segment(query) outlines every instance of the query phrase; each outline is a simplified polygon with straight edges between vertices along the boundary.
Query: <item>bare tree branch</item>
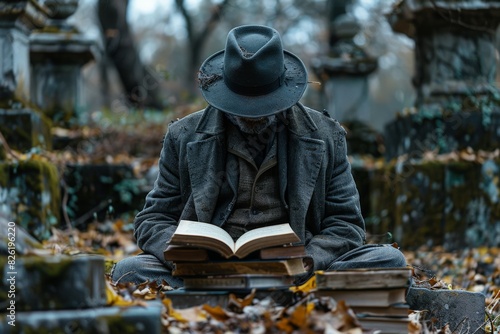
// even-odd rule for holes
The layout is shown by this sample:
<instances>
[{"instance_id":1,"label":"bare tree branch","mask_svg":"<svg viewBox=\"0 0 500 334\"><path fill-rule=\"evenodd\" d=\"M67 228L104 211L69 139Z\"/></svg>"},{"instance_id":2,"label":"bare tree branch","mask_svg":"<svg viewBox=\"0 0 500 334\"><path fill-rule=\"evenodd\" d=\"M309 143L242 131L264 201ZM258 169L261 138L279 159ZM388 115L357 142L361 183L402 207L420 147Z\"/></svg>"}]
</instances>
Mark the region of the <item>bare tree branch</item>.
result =
<instances>
[{"instance_id":1,"label":"bare tree branch","mask_svg":"<svg viewBox=\"0 0 500 334\"><path fill-rule=\"evenodd\" d=\"M211 15L203 26L196 32L193 22L193 18L186 8L184 0L176 0L176 6L183 17L185 21L186 30L188 35L189 51L189 68L188 75L190 79L189 81L194 78L201 59L200 58L205 44L210 34L214 31L221 19L224 11L231 2L231 0L225 0L211 8Z\"/></svg>"},{"instance_id":2,"label":"bare tree branch","mask_svg":"<svg viewBox=\"0 0 500 334\"><path fill-rule=\"evenodd\" d=\"M99 0L97 8L98 16L101 27L107 55L111 59L117 70L125 91L128 102L134 107L149 107L161 110L164 106L159 96L160 83L158 77L154 76L144 65L141 61L126 19L128 0Z\"/></svg>"}]
</instances>

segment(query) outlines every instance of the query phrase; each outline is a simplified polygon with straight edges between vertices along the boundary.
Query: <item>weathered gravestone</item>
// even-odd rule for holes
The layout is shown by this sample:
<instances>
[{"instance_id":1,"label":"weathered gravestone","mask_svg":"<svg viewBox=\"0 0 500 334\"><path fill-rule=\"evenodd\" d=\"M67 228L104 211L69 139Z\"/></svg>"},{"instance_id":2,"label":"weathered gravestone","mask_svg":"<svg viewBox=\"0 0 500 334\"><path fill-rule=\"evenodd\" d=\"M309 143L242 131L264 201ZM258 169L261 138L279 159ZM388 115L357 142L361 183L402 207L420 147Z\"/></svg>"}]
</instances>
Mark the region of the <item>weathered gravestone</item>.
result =
<instances>
[{"instance_id":1,"label":"weathered gravestone","mask_svg":"<svg viewBox=\"0 0 500 334\"><path fill-rule=\"evenodd\" d=\"M425 288L412 288L408 294L406 300L412 310L422 310L428 326L437 329L442 329L447 325L451 333L484 333L485 317L485 297L483 294L457 290L432 290Z\"/></svg>"},{"instance_id":2,"label":"weathered gravestone","mask_svg":"<svg viewBox=\"0 0 500 334\"><path fill-rule=\"evenodd\" d=\"M7 256L0 256L0 295L6 298L1 298L0 306L1 312L0 333L118 333L161 333L161 317L162 307L161 303L149 303L142 306L117 307L107 305L103 258L95 255L63 256L34 256L17 256L14 267L7 263Z\"/></svg>"},{"instance_id":3,"label":"weathered gravestone","mask_svg":"<svg viewBox=\"0 0 500 334\"><path fill-rule=\"evenodd\" d=\"M377 69L377 59L373 58L361 47L355 43L354 38L361 30L360 24L354 16L348 12L348 7L352 5L353 0L328 1L327 24L329 31L329 53L313 60L312 65L314 72L322 82L321 86L326 99L327 110L333 117L343 123L355 121L370 122L374 116L370 112L368 101L368 75Z\"/></svg>"}]
</instances>

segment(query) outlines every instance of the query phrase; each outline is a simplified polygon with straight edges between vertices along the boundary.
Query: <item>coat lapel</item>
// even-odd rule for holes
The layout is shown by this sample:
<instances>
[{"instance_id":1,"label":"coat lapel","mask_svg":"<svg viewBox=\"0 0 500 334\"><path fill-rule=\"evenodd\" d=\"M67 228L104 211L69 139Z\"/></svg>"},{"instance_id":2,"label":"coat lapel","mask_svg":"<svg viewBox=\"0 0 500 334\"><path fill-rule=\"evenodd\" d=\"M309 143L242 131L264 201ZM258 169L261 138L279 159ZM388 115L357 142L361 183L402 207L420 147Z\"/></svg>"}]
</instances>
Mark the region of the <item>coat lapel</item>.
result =
<instances>
[{"instance_id":1,"label":"coat lapel","mask_svg":"<svg viewBox=\"0 0 500 334\"><path fill-rule=\"evenodd\" d=\"M226 159L225 138L223 131L223 122L221 113L213 108L209 107L205 112L199 123L196 132L203 134L202 139L187 144L187 159L193 198L195 210L198 220L204 222L210 222L216 206L219 193L221 186L224 182L225 176L225 163Z\"/></svg>"},{"instance_id":2,"label":"coat lapel","mask_svg":"<svg viewBox=\"0 0 500 334\"><path fill-rule=\"evenodd\" d=\"M291 226L300 237L305 235L305 227L303 223L305 220L308 208L315 188L323 158L325 154L326 146L323 140L316 139L311 137L310 133L317 130L316 125L303 108L299 105L292 119L289 119L289 131L287 161L287 183Z\"/></svg>"}]
</instances>

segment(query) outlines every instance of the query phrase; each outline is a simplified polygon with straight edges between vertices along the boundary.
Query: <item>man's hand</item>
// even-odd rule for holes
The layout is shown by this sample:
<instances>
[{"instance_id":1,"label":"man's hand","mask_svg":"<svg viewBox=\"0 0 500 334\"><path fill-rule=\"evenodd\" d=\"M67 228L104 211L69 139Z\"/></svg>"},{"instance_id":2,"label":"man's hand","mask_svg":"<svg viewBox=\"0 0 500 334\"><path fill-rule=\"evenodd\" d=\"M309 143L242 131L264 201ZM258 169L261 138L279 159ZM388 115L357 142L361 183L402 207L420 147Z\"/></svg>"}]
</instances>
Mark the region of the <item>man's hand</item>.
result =
<instances>
[{"instance_id":1,"label":"man's hand","mask_svg":"<svg viewBox=\"0 0 500 334\"><path fill-rule=\"evenodd\" d=\"M312 257L307 256L309 257L305 257L303 260L304 269L308 272L312 270L313 270L314 266L314 262L312 258Z\"/></svg>"}]
</instances>

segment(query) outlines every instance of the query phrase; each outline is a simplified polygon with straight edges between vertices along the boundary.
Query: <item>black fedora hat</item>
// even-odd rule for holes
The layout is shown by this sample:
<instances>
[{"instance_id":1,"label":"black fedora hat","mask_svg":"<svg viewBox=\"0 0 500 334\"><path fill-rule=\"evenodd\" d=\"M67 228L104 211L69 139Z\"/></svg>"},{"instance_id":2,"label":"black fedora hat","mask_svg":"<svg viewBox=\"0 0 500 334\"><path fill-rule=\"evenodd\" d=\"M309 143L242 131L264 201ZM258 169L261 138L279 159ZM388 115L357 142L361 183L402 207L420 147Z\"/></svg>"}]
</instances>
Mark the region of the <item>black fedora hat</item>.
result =
<instances>
[{"instance_id":1,"label":"black fedora hat","mask_svg":"<svg viewBox=\"0 0 500 334\"><path fill-rule=\"evenodd\" d=\"M208 103L221 111L241 117L256 118L269 116L288 109L300 100L307 86L307 72L303 63L297 56L283 49L279 33L273 28L257 25L246 25L232 29L228 34L225 49L216 53L205 60L200 69L198 77L202 94Z\"/></svg>"}]
</instances>

